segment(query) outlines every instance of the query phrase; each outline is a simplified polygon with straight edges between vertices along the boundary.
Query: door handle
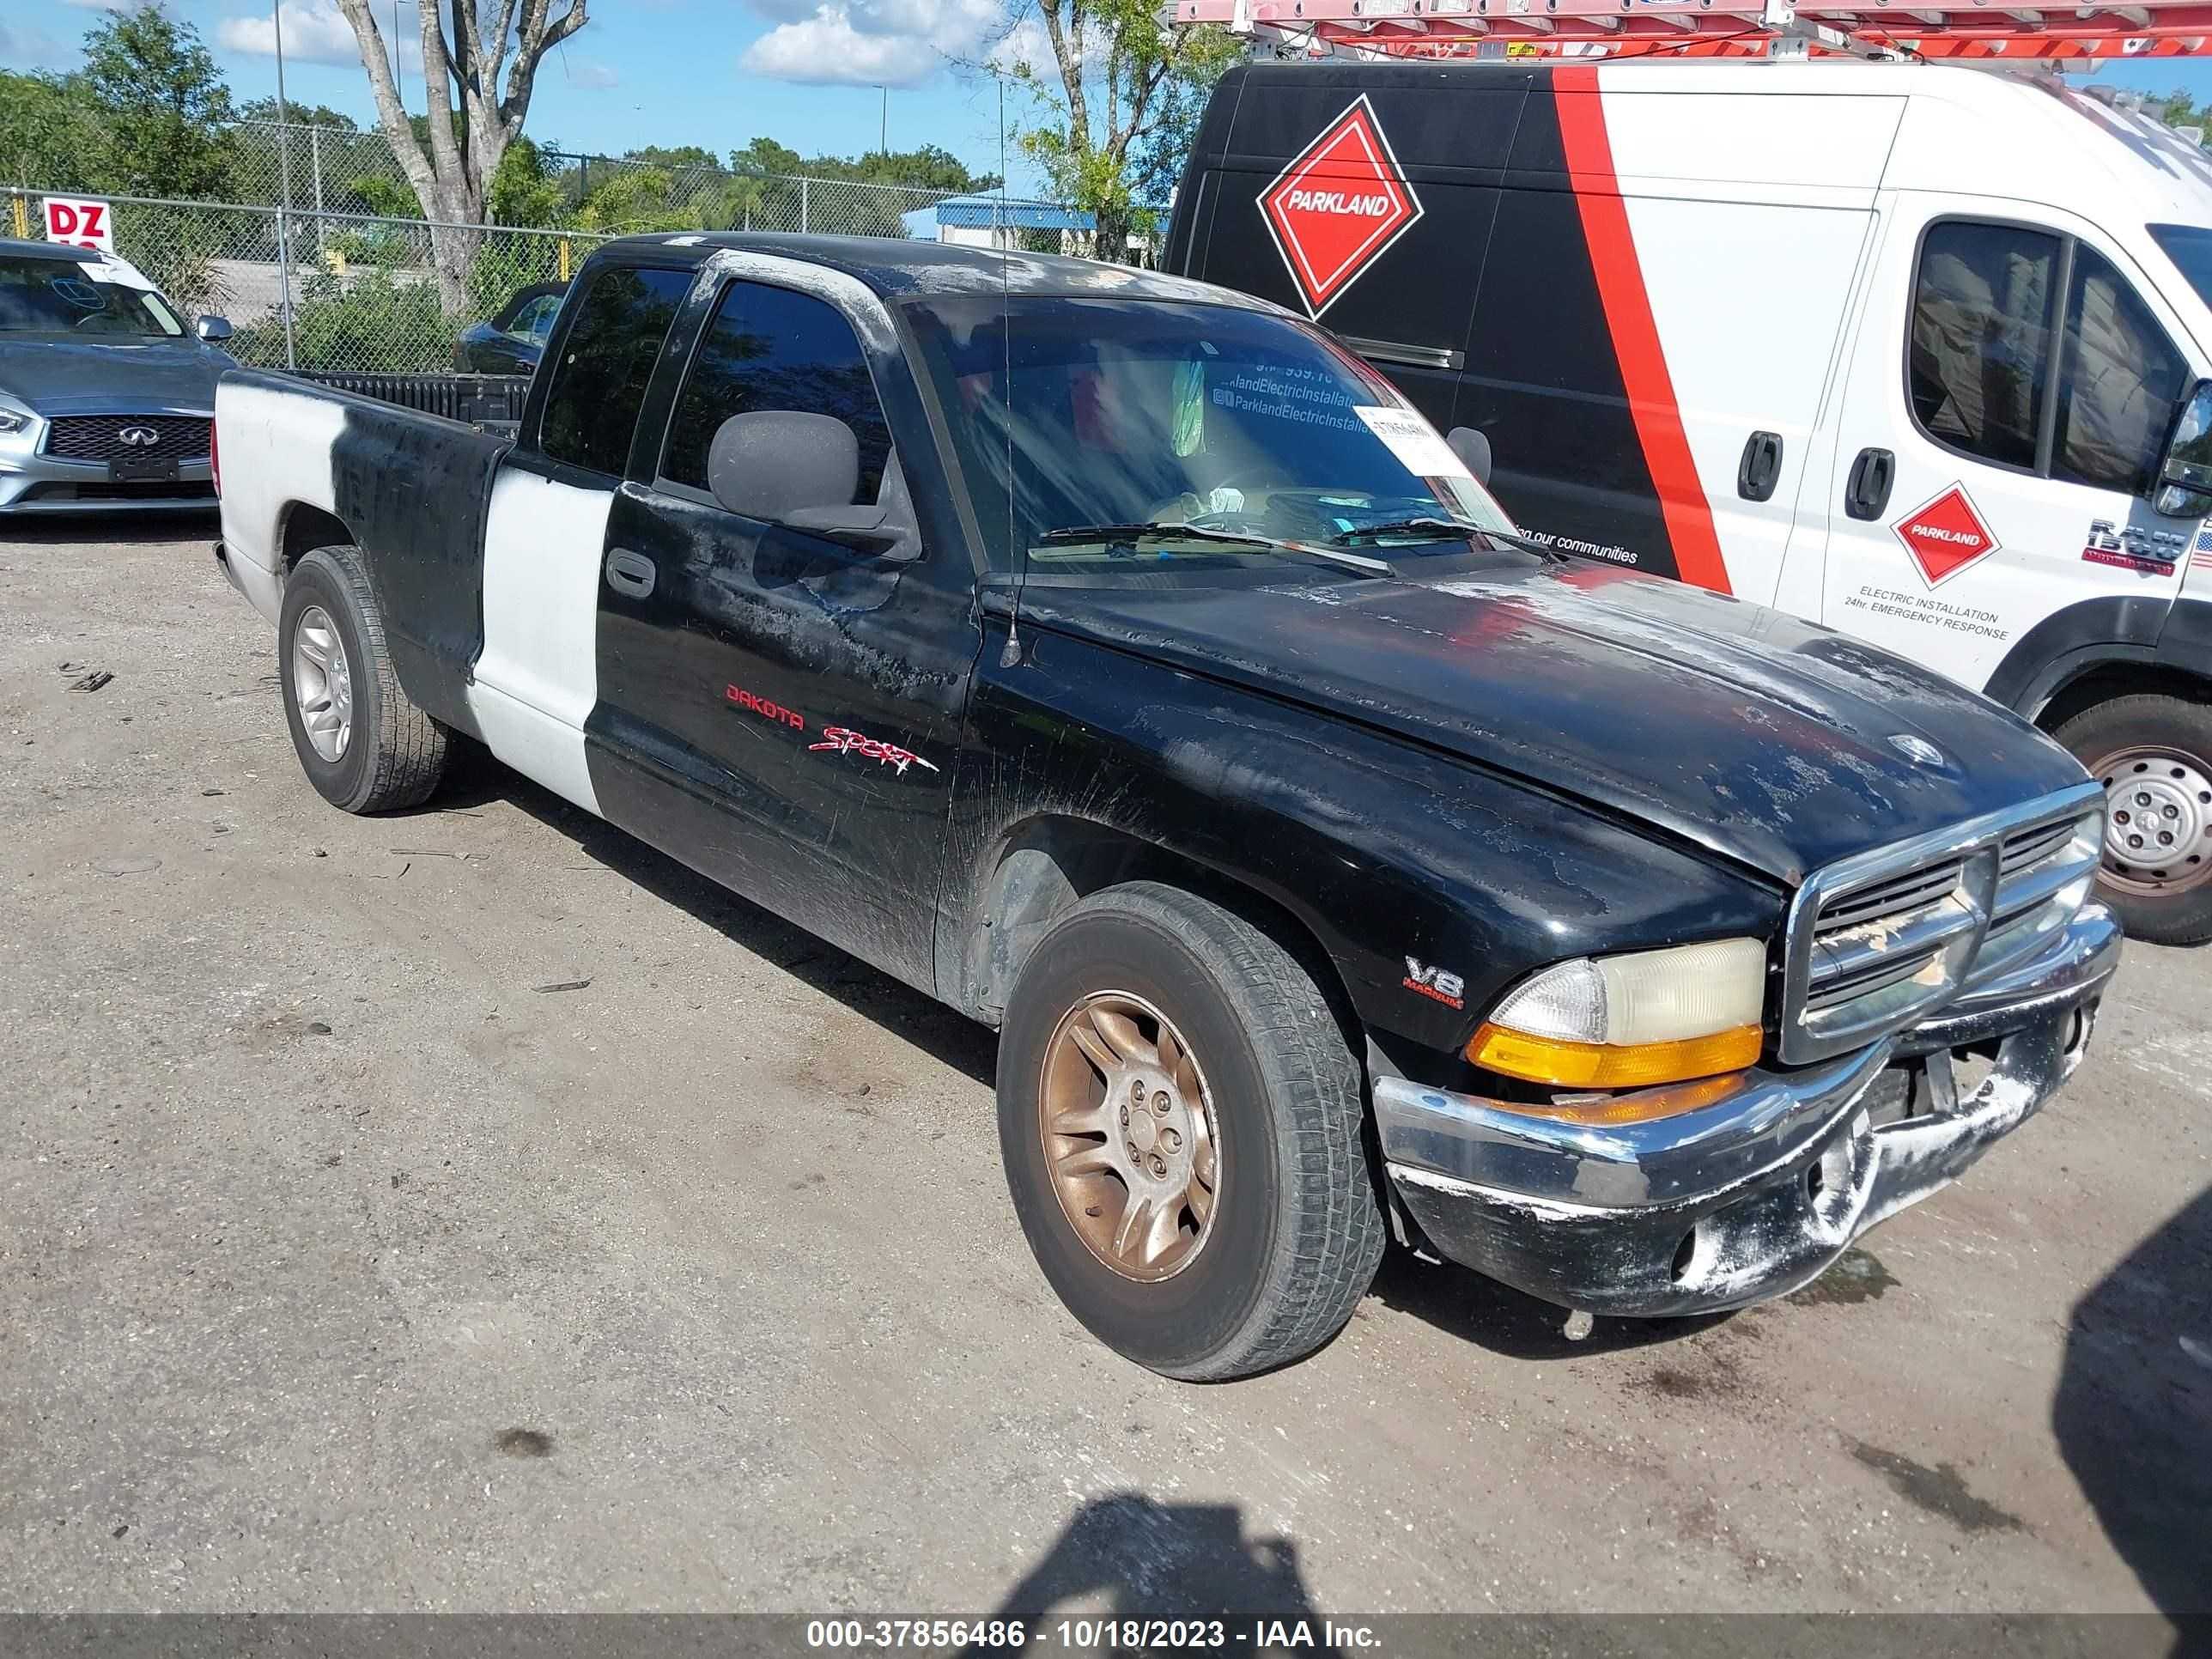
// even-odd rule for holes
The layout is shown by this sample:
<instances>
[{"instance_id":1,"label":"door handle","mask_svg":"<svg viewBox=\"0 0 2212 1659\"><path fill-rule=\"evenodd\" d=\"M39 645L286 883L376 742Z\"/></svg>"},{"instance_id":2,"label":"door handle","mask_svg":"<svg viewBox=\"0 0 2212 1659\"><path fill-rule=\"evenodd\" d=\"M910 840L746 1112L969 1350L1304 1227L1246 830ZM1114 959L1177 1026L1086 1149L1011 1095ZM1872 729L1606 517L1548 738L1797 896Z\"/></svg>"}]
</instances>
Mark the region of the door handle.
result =
<instances>
[{"instance_id":1,"label":"door handle","mask_svg":"<svg viewBox=\"0 0 2212 1659\"><path fill-rule=\"evenodd\" d=\"M656 568L650 559L631 550L618 548L609 550L605 559L605 574L608 585L622 593L641 599L650 596L655 586Z\"/></svg>"},{"instance_id":2,"label":"door handle","mask_svg":"<svg viewBox=\"0 0 2212 1659\"><path fill-rule=\"evenodd\" d=\"M1893 452L1870 447L1861 451L1855 459L1848 479L1844 504L1847 515L1862 520L1877 519L1887 506L1894 479L1895 459Z\"/></svg>"},{"instance_id":3,"label":"door handle","mask_svg":"<svg viewBox=\"0 0 2212 1659\"><path fill-rule=\"evenodd\" d=\"M1740 463L1737 488L1740 497L1754 501L1765 501L1772 497L1779 478L1784 442L1778 433L1762 430L1753 432L1747 441Z\"/></svg>"}]
</instances>

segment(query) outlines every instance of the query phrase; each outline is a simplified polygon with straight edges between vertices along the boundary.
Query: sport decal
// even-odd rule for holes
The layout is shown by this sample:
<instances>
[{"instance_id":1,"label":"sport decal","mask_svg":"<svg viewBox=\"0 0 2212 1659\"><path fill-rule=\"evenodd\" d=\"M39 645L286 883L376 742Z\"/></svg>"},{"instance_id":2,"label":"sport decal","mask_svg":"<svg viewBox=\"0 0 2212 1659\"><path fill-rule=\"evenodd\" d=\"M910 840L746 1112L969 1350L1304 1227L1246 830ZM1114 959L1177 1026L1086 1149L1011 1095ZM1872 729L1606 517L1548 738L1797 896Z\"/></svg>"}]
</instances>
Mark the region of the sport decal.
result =
<instances>
[{"instance_id":1,"label":"sport decal","mask_svg":"<svg viewBox=\"0 0 2212 1659\"><path fill-rule=\"evenodd\" d=\"M893 767L902 775L910 765L919 765L933 773L939 769L934 764L906 750L840 726L824 727L822 741L809 745L810 752L824 750L840 753L857 753Z\"/></svg>"},{"instance_id":2,"label":"sport decal","mask_svg":"<svg viewBox=\"0 0 2212 1659\"><path fill-rule=\"evenodd\" d=\"M1999 550L2000 545L1960 483L1954 483L1891 526L1930 590Z\"/></svg>"},{"instance_id":3,"label":"sport decal","mask_svg":"<svg viewBox=\"0 0 2212 1659\"><path fill-rule=\"evenodd\" d=\"M1725 594L1732 592L1711 507L1697 472L1617 178L1595 68L1563 65L1553 72L1559 137L1597 287L1637 436L1656 494L1680 579Z\"/></svg>"},{"instance_id":4,"label":"sport decal","mask_svg":"<svg viewBox=\"0 0 2212 1659\"><path fill-rule=\"evenodd\" d=\"M1418 196L1405 179L1366 96L1362 94L1284 168L1257 199L1264 222L1299 289L1310 316L1317 319L1377 257L1421 218L1423 210Z\"/></svg>"}]
</instances>

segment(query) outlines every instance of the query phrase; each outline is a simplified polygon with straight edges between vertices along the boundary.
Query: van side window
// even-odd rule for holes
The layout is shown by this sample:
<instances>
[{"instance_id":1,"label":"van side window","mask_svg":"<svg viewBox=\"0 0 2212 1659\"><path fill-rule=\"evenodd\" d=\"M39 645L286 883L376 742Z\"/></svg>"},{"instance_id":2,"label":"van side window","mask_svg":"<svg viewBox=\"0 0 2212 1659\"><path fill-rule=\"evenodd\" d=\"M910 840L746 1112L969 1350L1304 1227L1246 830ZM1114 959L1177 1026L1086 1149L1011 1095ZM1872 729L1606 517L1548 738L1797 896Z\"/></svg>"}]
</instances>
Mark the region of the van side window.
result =
<instances>
[{"instance_id":1,"label":"van side window","mask_svg":"<svg viewBox=\"0 0 2212 1659\"><path fill-rule=\"evenodd\" d=\"M2061 364L2057 441L2052 461L2052 476L2065 481L2136 494L2148 494L2178 400L2186 393L2186 365L2141 299L2108 261L2082 245L2075 253Z\"/></svg>"},{"instance_id":2,"label":"van side window","mask_svg":"<svg viewBox=\"0 0 2212 1659\"><path fill-rule=\"evenodd\" d=\"M708 488L708 456L714 437L725 420L740 413L772 409L826 415L845 422L858 436L860 464L859 501L875 501L890 446L890 434L864 353L849 321L829 302L795 291L750 282L732 282L726 289L677 400L661 474L665 481L704 491Z\"/></svg>"},{"instance_id":3,"label":"van side window","mask_svg":"<svg viewBox=\"0 0 2212 1659\"><path fill-rule=\"evenodd\" d=\"M1916 418L1927 434L1951 449L2012 467L2034 468L2043 398L2048 394L2052 355L2050 325L2052 281L2062 244L2057 236L2009 225L1948 222L1930 228L1923 241L1916 277L1909 346L1910 393Z\"/></svg>"},{"instance_id":4,"label":"van side window","mask_svg":"<svg viewBox=\"0 0 2212 1659\"><path fill-rule=\"evenodd\" d=\"M618 477L624 473L647 382L692 277L682 270L616 267L600 270L584 295L551 372L541 425L540 447L546 457Z\"/></svg>"}]
</instances>

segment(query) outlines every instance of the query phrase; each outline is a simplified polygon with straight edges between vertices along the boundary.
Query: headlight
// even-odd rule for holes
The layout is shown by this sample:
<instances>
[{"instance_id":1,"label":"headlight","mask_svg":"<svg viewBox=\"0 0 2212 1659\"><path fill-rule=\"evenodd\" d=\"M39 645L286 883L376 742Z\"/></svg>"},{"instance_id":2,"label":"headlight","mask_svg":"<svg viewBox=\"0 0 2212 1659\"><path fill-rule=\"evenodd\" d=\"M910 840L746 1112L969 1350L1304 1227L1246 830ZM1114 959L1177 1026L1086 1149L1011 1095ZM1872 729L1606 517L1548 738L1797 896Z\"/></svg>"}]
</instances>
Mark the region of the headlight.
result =
<instances>
[{"instance_id":1,"label":"headlight","mask_svg":"<svg viewBox=\"0 0 2212 1659\"><path fill-rule=\"evenodd\" d=\"M1497 1004L1465 1051L1473 1063L1497 1073L1554 1086L1580 1089L1630 1088L1704 1078L1754 1064L1761 1050L1767 949L1759 939L1739 939L1603 958L1574 960L1543 970L1524 981Z\"/></svg>"},{"instance_id":2,"label":"headlight","mask_svg":"<svg viewBox=\"0 0 2212 1659\"><path fill-rule=\"evenodd\" d=\"M29 414L0 405L0 434L17 433L26 429L31 423L33 417Z\"/></svg>"}]
</instances>

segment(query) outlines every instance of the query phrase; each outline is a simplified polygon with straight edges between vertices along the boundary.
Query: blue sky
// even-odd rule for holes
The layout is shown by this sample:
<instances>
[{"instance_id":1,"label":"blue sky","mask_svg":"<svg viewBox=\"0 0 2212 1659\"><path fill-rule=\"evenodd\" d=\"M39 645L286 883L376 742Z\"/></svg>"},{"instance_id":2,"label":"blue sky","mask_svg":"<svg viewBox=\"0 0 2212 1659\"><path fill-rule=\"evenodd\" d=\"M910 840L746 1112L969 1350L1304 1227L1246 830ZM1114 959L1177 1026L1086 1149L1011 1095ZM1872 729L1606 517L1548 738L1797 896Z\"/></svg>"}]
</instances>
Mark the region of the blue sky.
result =
<instances>
[{"instance_id":1,"label":"blue sky","mask_svg":"<svg viewBox=\"0 0 2212 1659\"><path fill-rule=\"evenodd\" d=\"M586 26L549 58L538 80L527 131L569 148L615 155L638 145L696 143L723 154L765 135L806 154L858 155L876 149L889 84L889 140L893 149L936 143L979 172L998 172L998 91L991 78L959 71L956 60L984 57L1006 13L1005 0L594 0ZM325 104L373 125L374 108L350 30L330 0L284 0L287 92L298 101ZM270 7L247 0L165 0L171 13L191 22L216 56L239 101L275 94ZM74 66L84 31L98 21L99 0L0 0L0 62L15 69ZM419 63L410 45L404 68L404 93L411 109L422 107ZM388 38L393 0L373 0ZM413 0L403 0L405 33L415 33Z\"/></svg>"},{"instance_id":2,"label":"blue sky","mask_svg":"<svg viewBox=\"0 0 2212 1659\"><path fill-rule=\"evenodd\" d=\"M936 143L981 173L1000 169L996 84L957 65L988 56L1015 0L595 0L589 23L550 59L539 79L528 131L568 148L615 155L638 145L696 143L722 154L767 135L805 154L860 154L875 148L888 84L890 143L896 149ZM295 99L341 109L372 125L373 108L351 33L331 0L285 0L288 89ZM173 12L194 24L218 58L240 101L275 92L270 7L252 0L164 0ZM69 67L105 0L0 0L0 62L16 68ZM2212 99L2212 59L2107 64L2096 80L2162 94L2180 86L2198 100ZM409 47L402 88L411 107L421 108L420 64ZM1036 52L1034 21L999 51ZM1010 169L1017 189L1034 185L1018 158ZM374 0L380 20L388 20L394 0ZM399 0L411 36L414 0ZM1010 121L1023 113L1010 93Z\"/></svg>"}]
</instances>

